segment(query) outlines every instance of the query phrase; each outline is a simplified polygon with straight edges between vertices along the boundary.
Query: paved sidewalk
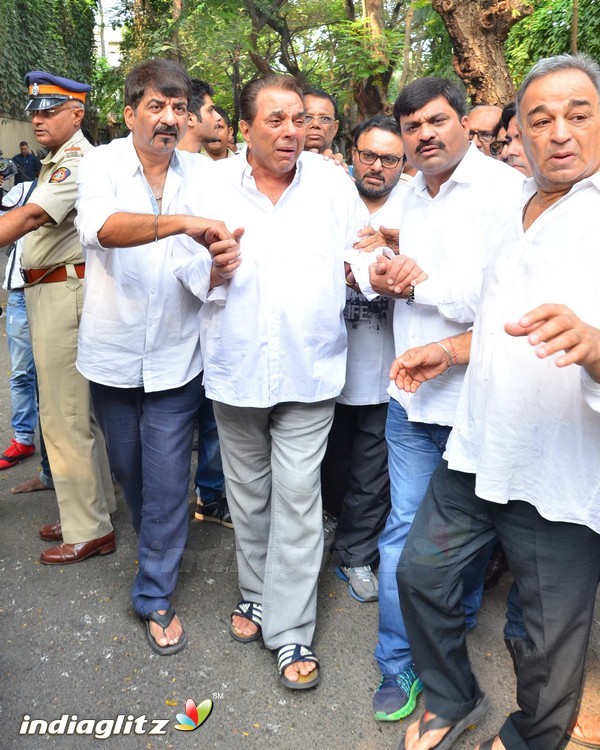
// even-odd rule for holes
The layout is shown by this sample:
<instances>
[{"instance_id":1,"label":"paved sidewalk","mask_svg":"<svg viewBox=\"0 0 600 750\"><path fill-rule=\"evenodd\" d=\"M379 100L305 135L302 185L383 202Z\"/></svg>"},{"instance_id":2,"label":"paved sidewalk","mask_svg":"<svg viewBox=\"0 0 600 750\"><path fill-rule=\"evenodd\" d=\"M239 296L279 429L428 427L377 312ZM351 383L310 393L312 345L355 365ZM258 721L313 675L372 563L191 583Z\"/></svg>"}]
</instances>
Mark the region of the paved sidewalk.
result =
<instances>
[{"instance_id":1,"label":"paved sidewalk","mask_svg":"<svg viewBox=\"0 0 600 750\"><path fill-rule=\"evenodd\" d=\"M39 527L58 518L54 492L12 495L10 487L36 474L37 454L9 470L0 472L0 557L1 579L0 620L3 639L0 660L3 690L0 699L0 750L25 749L85 750L97 746L127 750L182 749L193 748L283 750L310 747L322 750L395 750L407 722L384 724L373 721L370 699L380 677L372 655L376 640L377 605L354 602L329 562L321 576L319 594L319 624L314 645L322 663L322 683L315 691L292 692L279 685L274 655L257 643L241 645L227 635L228 617L239 597L236 584L233 531L212 524L193 522L175 603L191 642L178 656L160 657L149 649L142 625L130 609L129 592L136 563L134 535L122 499L115 520L117 553L64 567L44 567L38 560L45 543L36 536ZM502 641L504 604L510 581L507 576L495 590L486 595L477 626L469 636L469 648L480 685L492 696L493 708L483 723L456 742L456 750L468 750L491 735L515 705L512 667ZM90 735L21 735L24 716L49 722L63 719L64 730L87 718L80 730L92 731L92 720L105 722L95 727L98 734L110 732L109 720L116 720L121 733L102 742ZM3 449L10 441L9 369L4 320L0 320L0 445ZM197 703L210 698L215 703L211 716L195 732L177 732L175 714L184 712L188 697ZM595 627L589 661L591 675L588 702L600 711L599 686L600 628ZM161 730L160 719L165 721L165 734L150 734L150 730ZM1 293L0 304L5 307L5 293ZM416 716L423 710L420 698Z\"/></svg>"}]
</instances>

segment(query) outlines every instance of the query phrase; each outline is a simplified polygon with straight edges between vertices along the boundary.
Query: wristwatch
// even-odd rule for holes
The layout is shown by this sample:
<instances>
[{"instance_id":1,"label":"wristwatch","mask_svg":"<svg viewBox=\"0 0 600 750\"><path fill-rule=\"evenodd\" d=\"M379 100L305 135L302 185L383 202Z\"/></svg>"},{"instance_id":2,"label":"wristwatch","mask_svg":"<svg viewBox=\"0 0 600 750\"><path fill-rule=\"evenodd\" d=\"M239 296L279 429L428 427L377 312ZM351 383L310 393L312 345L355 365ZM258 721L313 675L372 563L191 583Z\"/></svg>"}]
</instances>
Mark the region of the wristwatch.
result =
<instances>
[{"instance_id":1,"label":"wristwatch","mask_svg":"<svg viewBox=\"0 0 600 750\"><path fill-rule=\"evenodd\" d=\"M415 301L414 286L410 286L409 289L409 293L408 297L404 298L407 305L411 305L415 304Z\"/></svg>"}]
</instances>

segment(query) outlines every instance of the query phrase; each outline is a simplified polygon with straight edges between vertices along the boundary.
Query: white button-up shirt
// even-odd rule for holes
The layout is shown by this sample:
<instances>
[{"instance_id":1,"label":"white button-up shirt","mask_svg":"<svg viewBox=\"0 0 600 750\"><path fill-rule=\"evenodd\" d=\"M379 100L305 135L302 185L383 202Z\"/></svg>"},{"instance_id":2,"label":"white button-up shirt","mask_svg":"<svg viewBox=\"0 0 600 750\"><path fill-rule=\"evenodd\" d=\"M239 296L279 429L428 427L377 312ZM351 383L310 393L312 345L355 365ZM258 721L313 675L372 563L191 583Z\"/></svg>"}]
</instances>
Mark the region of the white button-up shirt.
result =
<instances>
[{"instance_id":1,"label":"white button-up shirt","mask_svg":"<svg viewBox=\"0 0 600 750\"><path fill-rule=\"evenodd\" d=\"M9 255L9 259L6 265L5 278L2 288L16 290L22 290L25 284L21 271L21 260L23 248L23 238L19 238L15 243ZM18 206L22 206L24 201L28 194L33 181L27 181L15 185L7 194L2 197L2 206L6 209L11 209ZM0 216L7 212L4 210L0 210Z\"/></svg>"},{"instance_id":2,"label":"white button-up shirt","mask_svg":"<svg viewBox=\"0 0 600 750\"><path fill-rule=\"evenodd\" d=\"M388 402L389 369L394 359L393 316L394 300L389 297L379 296L369 301L361 294L348 287L346 297L345 317L348 337L348 349L346 381L338 402L347 405L369 405ZM377 229L381 226L398 228L408 184L401 180L390 193L386 202L370 215L366 205L362 202L361 224L365 226L369 225ZM375 250L372 259L378 254Z\"/></svg>"},{"instance_id":3,"label":"white button-up shirt","mask_svg":"<svg viewBox=\"0 0 600 750\"><path fill-rule=\"evenodd\" d=\"M600 328L600 173L576 184L569 193L549 208L524 232L521 211L513 212L499 235L493 238L495 256L486 272L478 317L474 329L471 357L446 453L451 469L476 474L476 494L498 504L519 499L530 503L548 520L585 524L600 534L600 386L576 365L558 368L553 357L539 359L525 337L513 337L504 332L504 326L544 303L567 304L584 322ZM525 198L530 198L536 188L530 180Z\"/></svg>"},{"instance_id":4,"label":"white button-up shirt","mask_svg":"<svg viewBox=\"0 0 600 750\"><path fill-rule=\"evenodd\" d=\"M82 159L78 176L79 192L77 226L86 257L85 294L79 336L77 368L87 379L101 384L126 388L143 386L147 392L171 389L183 385L199 374L202 368L198 330L198 314L202 303L177 280L173 272L173 252L191 256L197 252L198 245L188 237L168 238L136 247L105 249L98 240L98 232L109 217L118 212L153 214L159 210L146 180L130 135L93 150ZM166 214L193 214L190 200L205 186L212 162L201 156L177 151L172 156L164 187L161 211Z\"/></svg>"},{"instance_id":5,"label":"white button-up shirt","mask_svg":"<svg viewBox=\"0 0 600 750\"><path fill-rule=\"evenodd\" d=\"M499 219L521 197L523 178L518 171L483 154L472 144L461 161L435 197L430 196L422 173L417 174L408 190L400 226L400 248L402 253L414 259L428 275L428 279L415 287L415 304L410 306L401 300L396 302L394 310L394 332L396 356L409 349L467 331L474 319L478 303L483 269L488 259L486 249L489 237ZM414 395L398 390L394 382L390 383L389 394L403 405L411 421L445 425L452 425L465 370L464 366L455 366L446 375L423 384Z\"/></svg>"},{"instance_id":6,"label":"white button-up shirt","mask_svg":"<svg viewBox=\"0 0 600 750\"><path fill-rule=\"evenodd\" d=\"M355 241L358 228L357 216L360 201L352 182L341 168L315 154L305 152L300 156L293 181L275 205L257 189L246 156L214 162L209 196L200 196L197 210L202 214L222 219L230 229L245 227L245 233L241 240L242 262L231 281L207 295L208 266L200 253L196 261L181 266L175 272L192 291L207 301L201 312L201 337L204 356L204 374L206 393L211 399L240 407L268 407L281 402L314 402L336 397L344 384L346 353L346 332L342 314L345 302L344 250Z\"/></svg>"}]
</instances>

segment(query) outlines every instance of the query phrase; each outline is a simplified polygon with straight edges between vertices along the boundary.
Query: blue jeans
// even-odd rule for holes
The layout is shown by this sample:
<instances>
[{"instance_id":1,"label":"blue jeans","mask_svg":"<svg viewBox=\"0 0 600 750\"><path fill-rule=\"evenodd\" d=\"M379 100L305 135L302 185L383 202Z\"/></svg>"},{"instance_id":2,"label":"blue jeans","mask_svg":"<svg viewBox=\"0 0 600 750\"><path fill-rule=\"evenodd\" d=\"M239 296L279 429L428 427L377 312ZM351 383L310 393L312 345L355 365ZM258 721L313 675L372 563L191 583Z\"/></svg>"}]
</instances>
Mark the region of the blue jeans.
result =
<instances>
[{"instance_id":1,"label":"blue jeans","mask_svg":"<svg viewBox=\"0 0 600 750\"><path fill-rule=\"evenodd\" d=\"M8 349L11 362L11 373L10 384L12 417L11 422L15 438L20 444L33 445L38 414L37 380L23 290L9 290L8 296L6 329ZM40 425L40 455L41 467L39 477L43 484L52 489L54 485Z\"/></svg>"},{"instance_id":2,"label":"blue jeans","mask_svg":"<svg viewBox=\"0 0 600 750\"><path fill-rule=\"evenodd\" d=\"M141 388L117 388L89 382L95 416L104 434L111 470L122 489L132 515L132 522L138 538L138 554L139 568L132 590L131 599L135 611L142 616L159 609L167 609L176 586L180 564L186 545L188 530L188 499L192 442L201 394L201 375L179 388L148 393Z\"/></svg>"},{"instance_id":3,"label":"blue jeans","mask_svg":"<svg viewBox=\"0 0 600 750\"><path fill-rule=\"evenodd\" d=\"M224 492L224 478L217 427L214 415L212 401L206 397L203 385L200 405L198 423L198 464L195 476L195 485L204 504L208 504L220 499Z\"/></svg>"},{"instance_id":4,"label":"blue jeans","mask_svg":"<svg viewBox=\"0 0 600 750\"><path fill-rule=\"evenodd\" d=\"M452 427L408 421L406 412L397 400L391 398L389 404L386 428L386 438L388 446L388 466L390 475L392 508L379 541L380 564L378 573L379 585L379 639L374 653L383 674L400 673L412 663L412 656L400 607L396 573L399 560L415 515L425 494L431 477L443 454ZM485 563L477 560L463 578L465 594L463 600L467 625L475 625L476 614L481 604ZM481 555L491 554L491 547Z\"/></svg>"},{"instance_id":5,"label":"blue jeans","mask_svg":"<svg viewBox=\"0 0 600 750\"><path fill-rule=\"evenodd\" d=\"M15 439L20 443L33 446L38 416L36 381L36 373L26 311L24 294L23 290L11 290L8 294L6 329L8 347L11 363L10 392L11 397L12 417L11 421Z\"/></svg>"}]
</instances>

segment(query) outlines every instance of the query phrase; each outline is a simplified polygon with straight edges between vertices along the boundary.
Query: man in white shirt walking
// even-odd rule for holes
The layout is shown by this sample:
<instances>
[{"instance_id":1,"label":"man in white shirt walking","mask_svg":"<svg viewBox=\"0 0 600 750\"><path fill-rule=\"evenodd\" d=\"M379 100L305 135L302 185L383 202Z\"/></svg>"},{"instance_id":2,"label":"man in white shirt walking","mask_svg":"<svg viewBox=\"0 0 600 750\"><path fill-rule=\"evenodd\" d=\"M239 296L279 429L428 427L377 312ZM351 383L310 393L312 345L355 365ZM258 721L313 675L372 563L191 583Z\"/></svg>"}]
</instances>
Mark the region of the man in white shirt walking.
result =
<instances>
[{"instance_id":1,"label":"man in white shirt walking","mask_svg":"<svg viewBox=\"0 0 600 750\"><path fill-rule=\"evenodd\" d=\"M231 637L245 643L262 637L267 648L278 651L278 668L284 685L295 690L315 687L319 680L318 661L311 647L315 628L318 574L323 550L320 482L320 467L333 415L334 403L344 384L346 356L344 257L356 239L358 195L344 171L316 154L303 153L306 130L302 92L290 76L268 76L249 83L241 93L241 129L248 148L239 158L214 162L210 194L202 201L203 211L215 211L227 223L234 221L246 230L241 245L242 263L230 282L210 292L201 262L177 270L188 286L206 301L201 320L206 392L213 401L219 432L228 499L236 534L241 599L231 618ZM228 241L210 249L215 254Z\"/></svg>"},{"instance_id":2,"label":"man in white shirt walking","mask_svg":"<svg viewBox=\"0 0 600 750\"><path fill-rule=\"evenodd\" d=\"M174 654L185 646L187 637L171 603L188 532L188 495L192 440L201 394L201 359L197 321L200 302L178 282L172 271L175 256L195 254L198 245L231 236L222 223L199 218L191 202L212 164L199 156L177 151L175 147L186 128L191 82L184 70L171 61L155 60L140 64L127 77L125 87L125 121L132 134L95 149L82 163L79 175L78 228L86 254L86 291L80 329L77 368L89 380L94 410L106 440L112 472L123 489L137 536L139 568L132 590L132 606L146 624L148 643L158 655ZM214 285L221 281L216 263L229 262L226 253L208 268Z\"/></svg>"},{"instance_id":3,"label":"man in white shirt walking","mask_svg":"<svg viewBox=\"0 0 600 750\"><path fill-rule=\"evenodd\" d=\"M514 169L483 155L474 145L469 145L469 129L463 93L451 82L441 78L426 78L413 82L402 91L394 106L394 115L399 123L406 157L419 172L407 192L400 227L401 253L414 259L429 277L412 290L396 288L395 269L402 266L402 256L381 259L371 267L371 284L375 292L403 298L394 306L394 335L396 352L434 340L441 340L451 358L452 353L444 338L466 330L474 319L485 261L485 241L490 223L520 194L522 178ZM395 721L413 712L422 685L412 663L411 650L398 600L396 567L415 513L423 497L430 477L441 458L453 420L465 368L456 366L444 380L436 381L412 396L402 392L391 382L386 432L392 508L379 541L379 638L375 653L383 677L373 699L373 711L377 720ZM465 575L463 602L473 625L480 602L485 561L476 561Z\"/></svg>"},{"instance_id":4,"label":"man in white shirt walking","mask_svg":"<svg viewBox=\"0 0 600 750\"><path fill-rule=\"evenodd\" d=\"M433 377L470 361L445 457L434 474L407 541L398 571L401 604L416 664L424 683L427 710L420 723L409 726L404 742L405 750L447 750L464 730L486 712L489 704L469 666L460 601L460 575L466 564L497 533L518 586L528 640L517 666L517 699L520 709L508 716L497 736L480 744L478 750L556 750L561 744L577 705L600 570L600 312L598 304L600 205L600 66L587 57L564 55L539 61L525 79L516 102L525 150L533 173L520 204L499 221L486 238L491 260L485 274L479 311L472 333L442 339L452 358L436 343L408 351L397 359L392 373L399 388L418 394Z\"/></svg>"}]
</instances>

